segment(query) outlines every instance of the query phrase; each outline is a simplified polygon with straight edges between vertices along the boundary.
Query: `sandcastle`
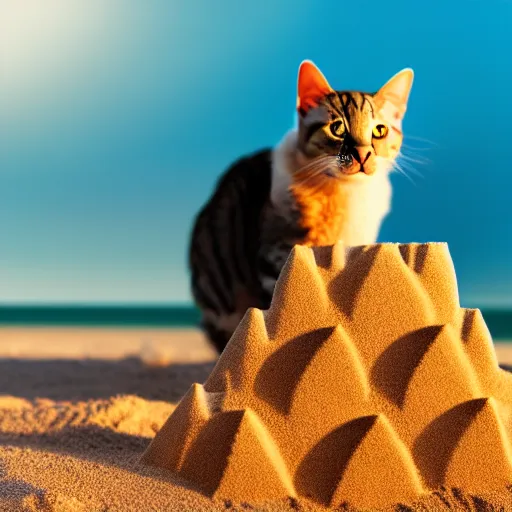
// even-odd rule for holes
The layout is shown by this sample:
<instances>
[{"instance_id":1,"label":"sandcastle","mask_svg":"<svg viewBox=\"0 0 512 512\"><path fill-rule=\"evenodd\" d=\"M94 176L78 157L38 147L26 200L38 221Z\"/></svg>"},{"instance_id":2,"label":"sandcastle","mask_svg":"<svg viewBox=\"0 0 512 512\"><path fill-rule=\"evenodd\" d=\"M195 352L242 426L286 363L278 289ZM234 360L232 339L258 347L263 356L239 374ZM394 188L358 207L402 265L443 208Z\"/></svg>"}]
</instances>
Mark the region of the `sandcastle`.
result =
<instances>
[{"instance_id":1,"label":"sandcastle","mask_svg":"<svg viewBox=\"0 0 512 512\"><path fill-rule=\"evenodd\" d=\"M509 438L512 433L512 376L498 367L492 340L479 310L463 309L459 304L455 272L446 244L381 244L347 249L341 244L317 249L295 246L280 276L269 311L249 309L206 383L193 385L142 456L145 463L168 469L214 498L253 502L301 496L324 506L384 507L396 503L410 503L444 485L475 493L501 489L512 482L512 455Z\"/></svg>"}]
</instances>

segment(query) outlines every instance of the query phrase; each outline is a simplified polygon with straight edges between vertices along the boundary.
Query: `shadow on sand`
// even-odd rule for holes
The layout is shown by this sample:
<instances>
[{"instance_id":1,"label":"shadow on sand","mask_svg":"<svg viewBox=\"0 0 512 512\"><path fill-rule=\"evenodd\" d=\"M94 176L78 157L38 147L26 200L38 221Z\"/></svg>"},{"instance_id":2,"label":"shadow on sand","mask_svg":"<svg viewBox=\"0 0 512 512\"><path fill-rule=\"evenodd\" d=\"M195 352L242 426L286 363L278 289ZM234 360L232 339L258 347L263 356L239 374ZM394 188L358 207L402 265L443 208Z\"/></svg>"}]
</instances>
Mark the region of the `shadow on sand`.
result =
<instances>
[{"instance_id":1,"label":"shadow on sand","mask_svg":"<svg viewBox=\"0 0 512 512\"><path fill-rule=\"evenodd\" d=\"M32 400L36 398L45 398L57 401L71 401L97 399L106 399L118 395L135 395L145 399L178 402L194 382L202 383L206 380L214 366L215 362L201 363L187 363L173 364L163 367L148 367L137 358L128 358L120 360L102 360L98 359L76 360L60 360L0 359L0 394L13 396Z\"/></svg>"}]
</instances>

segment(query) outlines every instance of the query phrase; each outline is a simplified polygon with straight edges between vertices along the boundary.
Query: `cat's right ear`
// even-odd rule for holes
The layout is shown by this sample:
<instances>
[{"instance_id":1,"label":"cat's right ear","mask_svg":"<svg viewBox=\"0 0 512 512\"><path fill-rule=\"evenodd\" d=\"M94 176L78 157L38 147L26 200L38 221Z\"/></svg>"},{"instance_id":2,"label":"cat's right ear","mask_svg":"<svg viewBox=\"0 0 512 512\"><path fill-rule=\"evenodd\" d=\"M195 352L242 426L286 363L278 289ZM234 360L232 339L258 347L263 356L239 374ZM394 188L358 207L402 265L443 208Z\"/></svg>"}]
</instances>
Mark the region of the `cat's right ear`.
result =
<instances>
[{"instance_id":1,"label":"cat's right ear","mask_svg":"<svg viewBox=\"0 0 512 512\"><path fill-rule=\"evenodd\" d=\"M311 60L304 60L300 65L298 74L297 97L297 110L300 115L305 115L309 109L316 107L321 99L327 95L333 92L333 90L320 70L315 65Z\"/></svg>"}]
</instances>

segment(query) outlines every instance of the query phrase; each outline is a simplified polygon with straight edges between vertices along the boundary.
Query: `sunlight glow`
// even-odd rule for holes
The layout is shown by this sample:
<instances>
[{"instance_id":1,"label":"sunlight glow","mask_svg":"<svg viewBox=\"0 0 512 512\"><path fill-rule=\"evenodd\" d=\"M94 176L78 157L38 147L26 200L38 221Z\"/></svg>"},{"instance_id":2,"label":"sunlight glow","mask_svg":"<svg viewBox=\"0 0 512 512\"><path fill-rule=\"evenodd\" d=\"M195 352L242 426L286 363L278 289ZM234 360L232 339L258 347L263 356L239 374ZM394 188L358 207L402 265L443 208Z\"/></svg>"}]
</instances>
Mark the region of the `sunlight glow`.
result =
<instances>
[{"instance_id":1,"label":"sunlight glow","mask_svg":"<svg viewBox=\"0 0 512 512\"><path fill-rule=\"evenodd\" d=\"M26 94L54 85L55 80L71 74L81 60L90 58L98 48L98 43L106 31L105 20L106 2L95 0L84 2L71 2L64 0L0 0L0 86L3 97L9 96L9 100L23 99Z\"/></svg>"}]
</instances>

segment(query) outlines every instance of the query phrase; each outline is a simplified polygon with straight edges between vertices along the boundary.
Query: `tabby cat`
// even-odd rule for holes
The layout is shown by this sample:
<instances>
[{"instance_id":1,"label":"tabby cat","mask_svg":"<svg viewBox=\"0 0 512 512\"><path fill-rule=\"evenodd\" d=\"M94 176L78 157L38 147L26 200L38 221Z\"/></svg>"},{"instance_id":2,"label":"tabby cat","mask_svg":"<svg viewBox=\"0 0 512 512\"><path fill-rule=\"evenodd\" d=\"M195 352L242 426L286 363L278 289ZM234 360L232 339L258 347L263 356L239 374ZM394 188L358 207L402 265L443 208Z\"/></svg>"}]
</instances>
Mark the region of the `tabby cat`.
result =
<instances>
[{"instance_id":1,"label":"tabby cat","mask_svg":"<svg viewBox=\"0 0 512 512\"><path fill-rule=\"evenodd\" d=\"M294 244L310 246L330 245L340 240L351 246L375 243L382 221L390 210L391 188L389 177L402 143L401 125L413 80L413 70L405 69L395 75L376 93L334 91L320 70L310 61L303 61L298 69L297 127L288 132L276 147L261 150L235 162L220 179L212 196L196 217L189 252L193 296L202 313L202 325L208 337L220 353L223 349L249 306L268 310L276 280Z\"/></svg>"}]
</instances>

